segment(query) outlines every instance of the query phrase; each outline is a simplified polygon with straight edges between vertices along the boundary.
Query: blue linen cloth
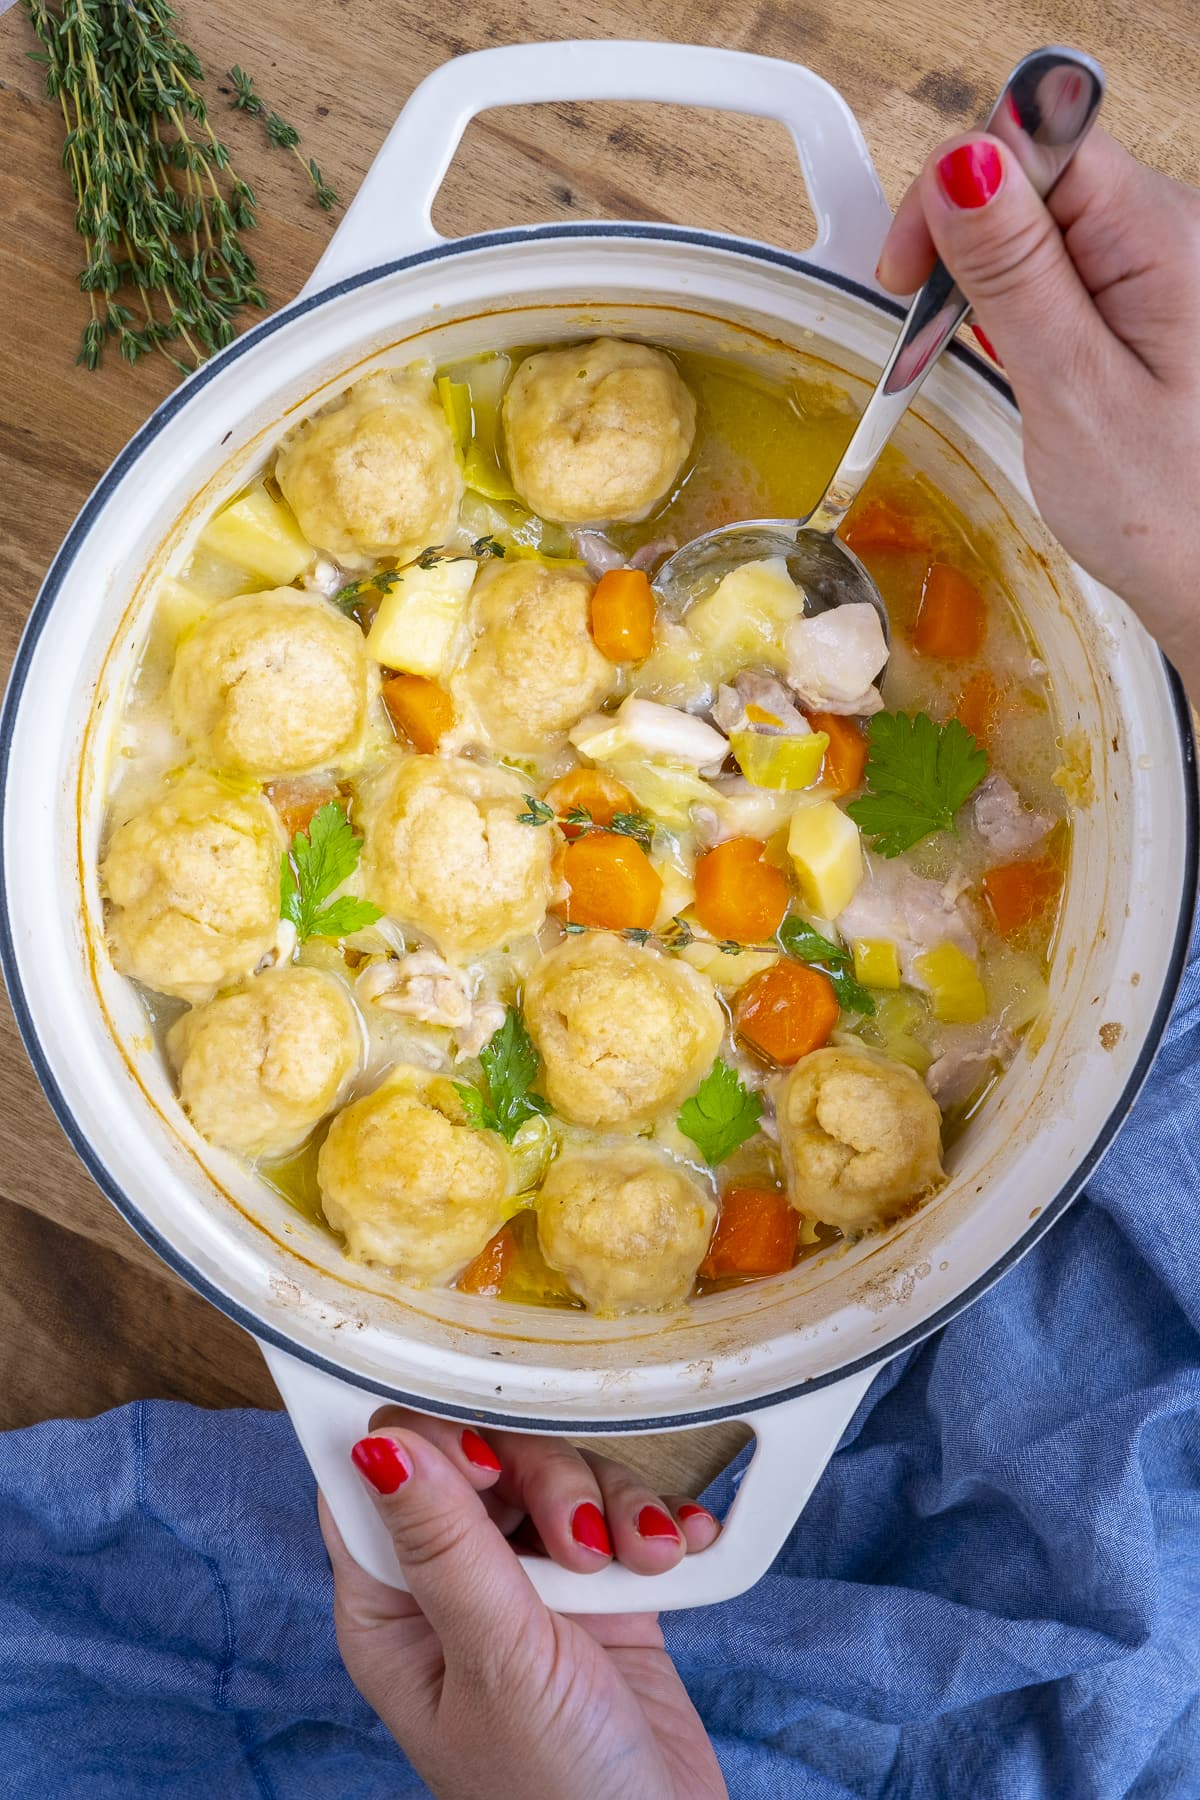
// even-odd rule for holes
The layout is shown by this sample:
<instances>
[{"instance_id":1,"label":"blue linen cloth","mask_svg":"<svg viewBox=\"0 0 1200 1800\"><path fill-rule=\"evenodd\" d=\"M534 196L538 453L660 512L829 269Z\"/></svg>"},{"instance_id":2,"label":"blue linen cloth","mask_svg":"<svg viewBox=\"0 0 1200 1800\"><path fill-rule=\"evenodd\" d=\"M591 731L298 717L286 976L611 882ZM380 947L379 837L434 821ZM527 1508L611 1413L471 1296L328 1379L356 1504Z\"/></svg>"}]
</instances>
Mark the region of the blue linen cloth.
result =
<instances>
[{"instance_id":1,"label":"blue linen cloth","mask_svg":"<svg viewBox=\"0 0 1200 1800\"><path fill-rule=\"evenodd\" d=\"M734 1800L1186 1800L1200 1794L1200 1167L1200 956L1197 945L1165 1049L1129 1124L1083 1198L998 1287L936 1337L889 1366L872 1387L774 1570L736 1602L667 1619L668 1641L717 1746ZM286 1417L147 1402L83 1423L50 1422L0 1439L0 1794L26 1800L211 1800L391 1800L428 1792L349 1682L335 1650L328 1568L315 1522L313 1484ZM720 1508L736 1475L726 1474L709 1497Z\"/></svg>"}]
</instances>

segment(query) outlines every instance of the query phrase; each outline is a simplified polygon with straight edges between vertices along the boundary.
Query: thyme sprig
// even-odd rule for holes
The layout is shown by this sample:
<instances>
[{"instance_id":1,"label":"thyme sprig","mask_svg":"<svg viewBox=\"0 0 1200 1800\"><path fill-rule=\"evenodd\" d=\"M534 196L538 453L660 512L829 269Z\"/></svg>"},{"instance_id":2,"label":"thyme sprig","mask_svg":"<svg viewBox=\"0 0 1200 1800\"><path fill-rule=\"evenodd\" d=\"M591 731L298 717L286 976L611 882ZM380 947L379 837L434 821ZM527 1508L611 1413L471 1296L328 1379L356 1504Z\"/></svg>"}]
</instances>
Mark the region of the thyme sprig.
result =
<instances>
[{"instance_id":1,"label":"thyme sprig","mask_svg":"<svg viewBox=\"0 0 1200 1800\"><path fill-rule=\"evenodd\" d=\"M652 846L653 830L652 822L640 813L617 812L608 823L597 822L586 808L572 806L559 815L544 801L525 793L526 810L517 814L517 822L533 826L556 824L560 827L572 827L578 836L594 830L630 837L648 852Z\"/></svg>"},{"instance_id":2,"label":"thyme sprig","mask_svg":"<svg viewBox=\"0 0 1200 1800\"><path fill-rule=\"evenodd\" d=\"M449 551L440 545L425 547L411 566L386 568L347 583L333 595L333 603L344 610L352 611L365 596L374 593L384 597L401 581L408 567L414 567L426 571L443 562L455 562L506 556L505 547L489 534L473 541L469 553Z\"/></svg>"},{"instance_id":3,"label":"thyme sprig","mask_svg":"<svg viewBox=\"0 0 1200 1800\"><path fill-rule=\"evenodd\" d=\"M336 192L326 181L320 168L313 159L305 157L300 148L300 133L276 111L270 110L256 90L253 79L235 64L228 72L227 78L232 83L231 106L262 120L268 141L275 146L291 151L304 170L312 186L317 204L326 212L341 203Z\"/></svg>"}]
</instances>

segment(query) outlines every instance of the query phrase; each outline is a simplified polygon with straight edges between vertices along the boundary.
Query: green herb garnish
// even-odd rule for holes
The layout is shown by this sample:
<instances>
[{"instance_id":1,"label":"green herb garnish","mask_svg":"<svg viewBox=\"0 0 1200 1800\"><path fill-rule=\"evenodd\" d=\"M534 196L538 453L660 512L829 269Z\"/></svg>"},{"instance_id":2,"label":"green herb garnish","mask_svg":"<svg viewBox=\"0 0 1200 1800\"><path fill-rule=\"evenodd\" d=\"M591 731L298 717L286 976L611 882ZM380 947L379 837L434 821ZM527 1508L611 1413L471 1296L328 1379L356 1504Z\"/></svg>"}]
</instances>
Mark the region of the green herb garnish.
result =
<instances>
[{"instance_id":1,"label":"green herb garnish","mask_svg":"<svg viewBox=\"0 0 1200 1800\"><path fill-rule=\"evenodd\" d=\"M555 822L556 816L553 809L543 801L529 794L524 794L527 810L517 815L517 822L535 826L541 826Z\"/></svg>"},{"instance_id":2,"label":"green herb garnish","mask_svg":"<svg viewBox=\"0 0 1200 1800\"><path fill-rule=\"evenodd\" d=\"M509 1006L503 1023L480 1053L482 1069L482 1090L466 1083L454 1083L472 1127L500 1132L510 1144L520 1127L531 1118L545 1115L550 1108L541 1096L530 1091L538 1072L539 1059L520 1014L515 1007Z\"/></svg>"},{"instance_id":3,"label":"green herb garnish","mask_svg":"<svg viewBox=\"0 0 1200 1800\"><path fill-rule=\"evenodd\" d=\"M651 822L642 814L617 812L608 825L598 824L587 809L573 806L560 816L545 802L525 793L526 810L517 815L518 822L533 826L556 824L560 827L573 827L579 836L591 831L604 831L626 836L636 841L644 850L649 851L652 843L653 829Z\"/></svg>"},{"instance_id":4,"label":"green herb garnish","mask_svg":"<svg viewBox=\"0 0 1200 1800\"><path fill-rule=\"evenodd\" d=\"M269 142L278 147L292 151L312 185L317 203L325 211L339 204L337 193L325 180L316 162L305 158L299 148L300 133L277 112L269 110L255 89L253 79L236 65L227 74L234 88L229 104L236 110L242 110L255 117L262 119Z\"/></svg>"},{"instance_id":5,"label":"green herb garnish","mask_svg":"<svg viewBox=\"0 0 1200 1800\"><path fill-rule=\"evenodd\" d=\"M719 1059L693 1096L685 1102L679 1113L677 1123L680 1131L695 1143L705 1161L714 1168L757 1131L762 1108L761 1098L745 1086L733 1068Z\"/></svg>"},{"instance_id":6,"label":"green herb garnish","mask_svg":"<svg viewBox=\"0 0 1200 1800\"><path fill-rule=\"evenodd\" d=\"M354 833L343 809L330 801L317 810L306 832L295 833L289 852L284 853L281 865L281 917L294 923L299 943L311 937L341 938L374 923L383 915L373 903L349 895L325 904L358 865L362 841Z\"/></svg>"},{"instance_id":7,"label":"green herb garnish","mask_svg":"<svg viewBox=\"0 0 1200 1800\"><path fill-rule=\"evenodd\" d=\"M637 813L617 812L606 829L614 833L627 836L635 840L648 852L651 848L653 829L649 820Z\"/></svg>"},{"instance_id":8,"label":"green herb garnish","mask_svg":"<svg viewBox=\"0 0 1200 1800\"><path fill-rule=\"evenodd\" d=\"M957 719L940 726L922 712L914 716L898 713L879 713L870 720L867 732L869 751L864 778L869 792L846 808L847 813L872 841L872 848L886 857L895 857L934 832L953 830L956 814L987 773L988 756Z\"/></svg>"},{"instance_id":9,"label":"green herb garnish","mask_svg":"<svg viewBox=\"0 0 1200 1800\"><path fill-rule=\"evenodd\" d=\"M832 984L840 1007L843 1011L872 1015L877 1011L872 994L853 977L853 957L844 947L827 939L805 920L793 915L784 920L778 931L779 942L786 952L797 960L820 968Z\"/></svg>"}]
</instances>

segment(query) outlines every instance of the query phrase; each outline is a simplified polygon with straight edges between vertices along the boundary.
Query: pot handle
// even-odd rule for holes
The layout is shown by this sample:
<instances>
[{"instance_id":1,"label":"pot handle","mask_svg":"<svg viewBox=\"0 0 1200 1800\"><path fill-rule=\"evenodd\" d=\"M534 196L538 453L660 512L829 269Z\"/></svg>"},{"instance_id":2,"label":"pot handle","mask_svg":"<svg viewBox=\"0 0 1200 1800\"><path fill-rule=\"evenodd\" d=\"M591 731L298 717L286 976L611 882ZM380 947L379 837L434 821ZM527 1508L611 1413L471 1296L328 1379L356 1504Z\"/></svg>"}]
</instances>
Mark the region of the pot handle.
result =
<instances>
[{"instance_id":1,"label":"pot handle","mask_svg":"<svg viewBox=\"0 0 1200 1800\"><path fill-rule=\"evenodd\" d=\"M499 106L586 100L660 101L746 113L776 119L787 127L794 140L819 228L808 254L824 267L877 290L873 270L891 213L858 123L839 92L811 70L779 59L709 47L656 42L598 40L519 44L473 52L445 62L416 87L389 134L302 294L311 293L388 261L445 243L431 223L432 204L468 123L479 113Z\"/></svg>"},{"instance_id":2,"label":"pot handle","mask_svg":"<svg viewBox=\"0 0 1200 1800\"><path fill-rule=\"evenodd\" d=\"M738 1417L755 1435L755 1449L715 1545L661 1575L646 1578L614 1562L591 1576L576 1574L543 1557L519 1559L544 1602L555 1611L583 1614L670 1610L715 1604L747 1590L767 1571L782 1546L878 1368L871 1367L801 1397ZM347 1382L260 1340L261 1351L292 1419L297 1435L350 1553L368 1573L391 1587L406 1587L388 1535L363 1482L351 1466L350 1451L388 1397Z\"/></svg>"}]
</instances>

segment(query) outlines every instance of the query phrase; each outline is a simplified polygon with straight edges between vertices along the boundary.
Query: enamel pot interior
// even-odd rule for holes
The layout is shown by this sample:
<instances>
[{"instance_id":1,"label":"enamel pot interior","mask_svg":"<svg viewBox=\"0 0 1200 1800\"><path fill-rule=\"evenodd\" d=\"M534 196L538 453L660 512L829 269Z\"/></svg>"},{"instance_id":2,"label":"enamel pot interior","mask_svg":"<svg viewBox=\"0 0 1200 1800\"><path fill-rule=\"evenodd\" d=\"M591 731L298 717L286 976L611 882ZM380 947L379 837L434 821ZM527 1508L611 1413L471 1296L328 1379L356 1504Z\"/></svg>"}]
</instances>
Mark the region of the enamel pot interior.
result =
<instances>
[{"instance_id":1,"label":"enamel pot interior","mask_svg":"<svg viewBox=\"0 0 1200 1800\"><path fill-rule=\"evenodd\" d=\"M895 320L881 301L777 251L664 227L567 227L505 233L408 258L300 302L237 342L167 401L100 483L55 562L19 656L5 715L6 970L23 1032L58 1114L93 1174L136 1229L188 1280L261 1337L358 1381L436 1409L582 1429L634 1427L735 1413L878 1359L933 1328L985 1288L1063 1208L1111 1139L1149 1065L1181 967L1194 886L1195 829L1187 714L1156 650L1121 604L1070 566L1037 519L1023 486L1017 417L1001 381L960 350L938 368L899 435L903 450L995 541L1003 568L1051 668L1063 727L1087 738L1093 798L1075 814L1073 860L1048 1013L950 1159L951 1182L921 1213L891 1233L806 1263L793 1273L707 1299L673 1315L604 1322L576 1314L504 1306L443 1291L411 1291L347 1262L335 1242L189 1128L135 999L107 959L94 869L111 735L145 627L153 574L182 560L200 512L239 487L261 461L279 428L376 365L607 331L739 356L777 373L795 369L837 385L857 407L894 334Z\"/></svg>"}]
</instances>

